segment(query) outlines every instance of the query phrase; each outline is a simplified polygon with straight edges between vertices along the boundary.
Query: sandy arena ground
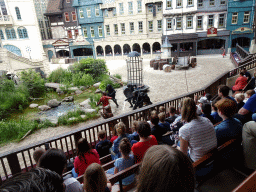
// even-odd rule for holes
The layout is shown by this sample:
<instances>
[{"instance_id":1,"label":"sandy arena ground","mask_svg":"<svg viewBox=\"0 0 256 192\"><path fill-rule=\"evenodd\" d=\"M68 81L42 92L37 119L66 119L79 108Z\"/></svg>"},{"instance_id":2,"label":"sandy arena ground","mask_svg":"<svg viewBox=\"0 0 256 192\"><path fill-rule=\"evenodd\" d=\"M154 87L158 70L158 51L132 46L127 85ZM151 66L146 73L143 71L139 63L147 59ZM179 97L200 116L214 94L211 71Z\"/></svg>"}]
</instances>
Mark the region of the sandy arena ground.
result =
<instances>
[{"instance_id":1,"label":"sandy arena ground","mask_svg":"<svg viewBox=\"0 0 256 192\"><path fill-rule=\"evenodd\" d=\"M217 77L222 74L234 68L234 67L229 58L229 54L225 59L220 55L206 55L202 56L197 56L197 66L194 68L189 68L189 70L175 70L169 73L165 73L164 71L156 71L149 67L149 60L144 60L143 65L144 83L150 87L148 94L152 102L155 103L175 97L201 88L205 85L209 83ZM102 118L98 118L100 119L79 124L75 126L69 127L59 126L61 127L42 129L31 135L26 138L25 140L18 143L10 143L0 148L0 153L13 150L14 149L46 139L72 131L94 122L97 121L102 120ZM108 61L107 64L109 71L112 75L114 74L118 74L122 75L123 80L126 81L127 79L127 75L126 62L123 60L116 61ZM121 88L117 90L116 98L119 104L119 108L116 108L115 104L111 101L112 110L115 116L116 115L132 110L127 102L123 102L126 98L123 94L123 89ZM58 65L51 65L51 70L57 69ZM65 69L68 65L64 65Z\"/></svg>"}]
</instances>

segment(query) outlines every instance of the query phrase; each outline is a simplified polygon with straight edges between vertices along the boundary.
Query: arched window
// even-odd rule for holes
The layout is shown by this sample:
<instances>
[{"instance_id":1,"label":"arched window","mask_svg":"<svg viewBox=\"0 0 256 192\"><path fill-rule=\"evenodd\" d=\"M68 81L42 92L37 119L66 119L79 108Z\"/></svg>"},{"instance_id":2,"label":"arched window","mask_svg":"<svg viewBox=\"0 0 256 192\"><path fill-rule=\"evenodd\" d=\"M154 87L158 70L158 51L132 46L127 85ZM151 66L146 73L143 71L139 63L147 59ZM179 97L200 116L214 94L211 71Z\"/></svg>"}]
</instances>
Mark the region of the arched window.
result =
<instances>
[{"instance_id":1,"label":"arched window","mask_svg":"<svg viewBox=\"0 0 256 192\"><path fill-rule=\"evenodd\" d=\"M16 33L14 29L12 28L8 28L4 31L6 32L7 39L16 39Z\"/></svg>"},{"instance_id":2,"label":"arched window","mask_svg":"<svg viewBox=\"0 0 256 192\"><path fill-rule=\"evenodd\" d=\"M4 39L4 35L2 29L0 29L0 37L3 41Z\"/></svg>"},{"instance_id":3,"label":"arched window","mask_svg":"<svg viewBox=\"0 0 256 192\"><path fill-rule=\"evenodd\" d=\"M16 15L18 20L21 20L21 16L20 11L18 7L15 7Z\"/></svg>"},{"instance_id":4,"label":"arched window","mask_svg":"<svg viewBox=\"0 0 256 192\"><path fill-rule=\"evenodd\" d=\"M28 38L28 34L26 28L22 27L19 27L18 30L18 34L20 39L23 39Z\"/></svg>"}]
</instances>

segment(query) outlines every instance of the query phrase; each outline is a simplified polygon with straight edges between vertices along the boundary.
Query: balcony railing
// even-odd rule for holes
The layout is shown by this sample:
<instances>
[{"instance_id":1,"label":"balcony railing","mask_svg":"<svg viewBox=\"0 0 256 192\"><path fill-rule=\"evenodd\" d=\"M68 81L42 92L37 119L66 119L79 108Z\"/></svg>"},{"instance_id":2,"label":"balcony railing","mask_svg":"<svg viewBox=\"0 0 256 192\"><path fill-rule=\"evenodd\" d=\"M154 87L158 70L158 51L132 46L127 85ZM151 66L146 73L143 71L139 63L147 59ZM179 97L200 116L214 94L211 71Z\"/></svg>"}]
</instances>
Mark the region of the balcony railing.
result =
<instances>
[{"instance_id":1,"label":"balcony railing","mask_svg":"<svg viewBox=\"0 0 256 192\"><path fill-rule=\"evenodd\" d=\"M12 25L13 24L13 20L11 16L11 15L0 15L0 25Z\"/></svg>"}]
</instances>

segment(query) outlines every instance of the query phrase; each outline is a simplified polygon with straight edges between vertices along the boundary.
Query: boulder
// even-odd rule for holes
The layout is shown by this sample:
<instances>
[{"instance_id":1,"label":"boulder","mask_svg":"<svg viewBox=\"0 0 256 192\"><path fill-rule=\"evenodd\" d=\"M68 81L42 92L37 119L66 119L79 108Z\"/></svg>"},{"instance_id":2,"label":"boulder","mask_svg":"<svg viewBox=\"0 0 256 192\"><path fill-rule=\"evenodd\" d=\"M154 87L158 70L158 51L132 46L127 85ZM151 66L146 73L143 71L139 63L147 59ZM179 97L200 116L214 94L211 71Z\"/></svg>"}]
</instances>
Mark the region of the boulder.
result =
<instances>
[{"instance_id":1,"label":"boulder","mask_svg":"<svg viewBox=\"0 0 256 192\"><path fill-rule=\"evenodd\" d=\"M52 108L59 106L61 103L62 102L58 101L56 100L58 99L53 99L49 101L48 100L47 105Z\"/></svg>"},{"instance_id":2,"label":"boulder","mask_svg":"<svg viewBox=\"0 0 256 192\"><path fill-rule=\"evenodd\" d=\"M99 89L98 89L94 92L97 93L101 93L103 92Z\"/></svg>"},{"instance_id":3,"label":"boulder","mask_svg":"<svg viewBox=\"0 0 256 192\"><path fill-rule=\"evenodd\" d=\"M89 109L81 108L81 110L82 110L86 113L91 113L96 112L96 109Z\"/></svg>"},{"instance_id":4,"label":"boulder","mask_svg":"<svg viewBox=\"0 0 256 192\"><path fill-rule=\"evenodd\" d=\"M79 105L85 108L91 108L90 103L89 105L90 99L86 99L86 100L80 103Z\"/></svg>"},{"instance_id":5,"label":"boulder","mask_svg":"<svg viewBox=\"0 0 256 192\"><path fill-rule=\"evenodd\" d=\"M33 103L29 105L30 108L34 108L38 107L38 104L35 104Z\"/></svg>"},{"instance_id":6,"label":"boulder","mask_svg":"<svg viewBox=\"0 0 256 192\"><path fill-rule=\"evenodd\" d=\"M93 86L98 88L100 86L101 82L97 82L99 83L95 83Z\"/></svg>"},{"instance_id":7,"label":"boulder","mask_svg":"<svg viewBox=\"0 0 256 192\"><path fill-rule=\"evenodd\" d=\"M64 90L63 92L59 87L58 89L57 87L56 92L61 95L64 94Z\"/></svg>"},{"instance_id":8,"label":"boulder","mask_svg":"<svg viewBox=\"0 0 256 192\"><path fill-rule=\"evenodd\" d=\"M62 101L63 102L73 102L74 101L74 97L72 96L67 96L69 97L65 97Z\"/></svg>"},{"instance_id":9,"label":"boulder","mask_svg":"<svg viewBox=\"0 0 256 192\"><path fill-rule=\"evenodd\" d=\"M37 108L42 111L46 111L52 108L47 105L42 105Z\"/></svg>"},{"instance_id":10,"label":"boulder","mask_svg":"<svg viewBox=\"0 0 256 192\"><path fill-rule=\"evenodd\" d=\"M86 115L81 115L81 118L84 118L82 119L86 118Z\"/></svg>"},{"instance_id":11,"label":"boulder","mask_svg":"<svg viewBox=\"0 0 256 192\"><path fill-rule=\"evenodd\" d=\"M75 91L75 94L78 95L84 92L82 91L78 89L78 90Z\"/></svg>"},{"instance_id":12,"label":"boulder","mask_svg":"<svg viewBox=\"0 0 256 192\"><path fill-rule=\"evenodd\" d=\"M67 89L70 91L76 91L80 89L77 87L71 87Z\"/></svg>"},{"instance_id":13,"label":"boulder","mask_svg":"<svg viewBox=\"0 0 256 192\"><path fill-rule=\"evenodd\" d=\"M76 118L74 117L72 117L67 120L71 121L76 120Z\"/></svg>"},{"instance_id":14,"label":"boulder","mask_svg":"<svg viewBox=\"0 0 256 192\"><path fill-rule=\"evenodd\" d=\"M86 88L85 86L80 86L80 90L84 91Z\"/></svg>"}]
</instances>

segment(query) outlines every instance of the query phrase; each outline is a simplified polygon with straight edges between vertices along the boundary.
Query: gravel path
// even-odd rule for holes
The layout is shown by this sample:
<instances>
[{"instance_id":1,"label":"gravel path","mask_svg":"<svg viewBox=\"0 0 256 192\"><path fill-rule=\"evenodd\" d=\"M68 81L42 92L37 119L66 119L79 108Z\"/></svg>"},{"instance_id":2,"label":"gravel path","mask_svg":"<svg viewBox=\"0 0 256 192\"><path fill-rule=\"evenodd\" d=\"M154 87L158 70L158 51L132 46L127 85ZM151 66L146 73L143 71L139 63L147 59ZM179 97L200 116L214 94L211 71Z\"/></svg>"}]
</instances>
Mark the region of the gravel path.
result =
<instances>
[{"instance_id":1,"label":"gravel path","mask_svg":"<svg viewBox=\"0 0 256 192\"><path fill-rule=\"evenodd\" d=\"M198 89L207 84L223 73L230 70L234 68L228 56L224 58L220 55L206 55L202 56L197 56L197 60L198 64L195 68L189 68L189 70L175 70L169 73L165 73L164 71L156 71L149 67L149 60L143 60L144 83L150 87L148 94L152 102L155 103L187 93ZM18 143L10 143L0 148L0 153L14 149L18 147L24 146L55 136L77 129L94 122L103 119L99 117L99 119L80 124L75 126L70 127L64 126L53 128L42 129L31 135L26 138L25 140ZM126 98L123 94L123 89L121 88L117 90L116 98L119 104L119 108L116 108L115 104L111 101L112 110L115 116L116 115L132 110L127 102L123 102ZM126 62L123 60L119 61L107 61L107 65L111 74L118 74L122 75L123 80L125 81L127 77Z\"/></svg>"}]
</instances>

